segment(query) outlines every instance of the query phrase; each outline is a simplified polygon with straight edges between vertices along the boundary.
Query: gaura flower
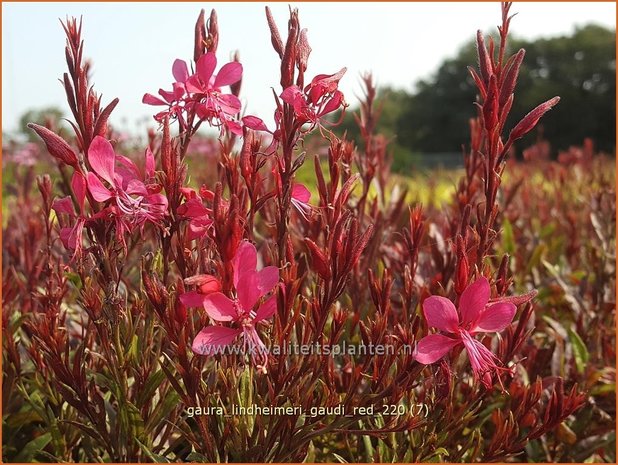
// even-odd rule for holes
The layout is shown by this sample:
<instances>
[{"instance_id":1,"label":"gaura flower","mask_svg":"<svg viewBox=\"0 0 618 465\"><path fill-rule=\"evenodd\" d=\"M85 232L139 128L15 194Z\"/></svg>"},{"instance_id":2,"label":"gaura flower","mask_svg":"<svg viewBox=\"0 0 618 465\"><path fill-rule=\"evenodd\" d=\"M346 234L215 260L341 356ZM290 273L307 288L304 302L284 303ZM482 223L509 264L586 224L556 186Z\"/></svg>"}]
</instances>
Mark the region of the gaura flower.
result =
<instances>
[{"instance_id":1,"label":"gaura flower","mask_svg":"<svg viewBox=\"0 0 618 465\"><path fill-rule=\"evenodd\" d=\"M175 81L172 85L172 91L159 90L160 98L149 93L144 94L142 101L145 104L159 106L168 106L168 110L157 113L154 117L156 121L161 122L167 117L171 119L177 118L183 130L185 126L185 121L183 115L184 110L183 99L186 93L186 87L185 83L189 76L187 65L185 61L176 58L172 68L172 71Z\"/></svg>"},{"instance_id":2,"label":"gaura flower","mask_svg":"<svg viewBox=\"0 0 618 465\"><path fill-rule=\"evenodd\" d=\"M87 173L87 187L95 201L102 202L112 201L110 212L116 221L117 233L121 238L126 230L132 231L136 228L142 229L147 221L160 226L167 209L167 198L163 195L158 193L160 186L153 184L146 185L143 181L150 182L154 174L154 159L149 151L146 152L146 174L142 177L137 167L127 158L116 154L110 142L100 136L96 136L91 143L88 152L88 159L93 172ZM104 186L102 180L106 182L109 187Z\"/></svg>"},{"instance_id":3,"label":"gaura flower","mask_svg":"<svg viewBox=\"0 0 618 465\"><path fill-rule=\"evenodd\" d=\"M75 220L73 227L65 227L60 230L60 237L63 244L67 249L74 250L73 257L81 255L83 242L83 229L87 219L85 212L84 206L86 194L86 181L83 175L79 172L75 170L71 182L71 186L79 208L79 214L75 210L70 196L55 200L51 206L57 214L65 214Z\"/></svg>"},{"instance_id":4,"label":"gaura flower","mask_svg":"<svg viewBox=\"0 0 618 465\"><path fill-rule=\"evenodd\" d=\"M240 113L241 107L240 100L234 94L222 92L221 88L236 84L241 80L243 69L241 64L237 62L226 63L215 75L217 60L214 53L208 52L200 57L196 64L196 72L190 76L187 63L177 58L173 64L172 71L175 81L172 85L172 91L159 90L160 98L148 93L144 95L142 102L149 105L168 106L168 109L155 115L155 120L162 122L165 117L177 118L183 131L186 125L186 113L191 110L201 119L216 127L226 128L238 135L242 134L242 126L235 116Z\"/></svg>"},{"instance_id":5,"label":"gaura flower","mask_svg":"<svg viewBox=\"0 0 618 465\"><path fill-rule=\"evenodd\" d=\"M308 221L308 216L311 212L311 205L308 203L311 196L310 191L302 184L298 183L294 183L292 187L291 202L292 204L303 217Z\"/></svg>"},{"instance_id":6,"label":"gaura flower","mask_svg":"<svg viewBox=\"0 0 618 465\"><path fill-rule=\"evenodd\" d=\"M202 120L206 120L211 124L215 126L222 124L236 134L242 134L242 126L233 119L240 111L241 107L240 99L231 93L222 93L221 87L233 85L241 80L243 69L241 64L237 62L230 62L221 67L218 73L214 74L217 63L215 53L209 52L200 57L196 64L196 73L186 79L186 88L188 92L193 94L191 104L195 107L196 113Z\"/></svg>"},{"instance_id":7,"label":"gaura flower","mask_svg":"<svg viewBox=\"0 0 618 465\"><path fill-rule=\"evenodd\" d=\"M203 298L203 306L210 318L218 323L231 323L232 326L213 325L203 328L194 339L192 346L194 352L201 355L210 355L223 352L224 347L231 345L239 334L243 336L245 351L249 353L254 364L261 372L266 373L266 367L268 360L266 347L256 330L256 325L261 322L272 317L275 313L277 308L276 293L264 300L263 298L276 286L279 279L279 272L277 267L269 266L257 271L257 252L253 244L244 240L240 245L232 262L234 272L233 279L235 295L231 298L220 292L210 293Z\"/></svg>"},{"instance_id":8,"label":"gaura flower","mask_svg":"<svg viewBox=\"0 0 618 465\"><path fill-rule=\"evenodd\" d=\"M482 382L488 389L492 387L492 374L496 374L507 369L499 365L500 361L487 347L478 340L474 336L480 333L490 333L503 331L512 321L516 311L516 306L512 303L504 301L497 301L488 305L490 296L490 285L485 277L480 277L463 291L460 299L459 314L453 303L449 299L438 296L430 296L423 303L423 310L428 326L438 329L449 335L439 334L430 334L419 341L414 358L419 362L425 364L431 364L437 361L447 354L450 350L460 344L464 345L470 361L475 379Z\"/></svg>"},{"instance_id":9,"label":"gaura flower","mask_svg":"<svg viewBox=\"0 0 618 465\"><path fill-rule=\"evenodd\" d=\"M196 285L197 289L194 291L185 292L179 296L181 303L187 307L200 307L204 306L204 302L207 295L216 292L220 292L222 287L220 281L214 276L206 274L195 275L184 280L185 285Z\"/></svg>"},{"instance_id":10,"label":"gaura flower","mask_svg":"<svg viewBox=\"0 0 618 465\"><path fill-rule=\"evenodd\" d=\"M212 210L204 206L201 196L196 193L193 189L184 187L180 189L187 200L178 208L178 213L179 217L189 220L188 229L188 240L191 240L203 237L207 233L208 229L213 223L212 217Z\"/></svg>"},{"instance_id":11,"label":"gaura flower","mask_svg":"<svg viewBox=\"0 0 618 465\"><path fill-rule=\"evenodd\" d=\"M283 101L293 107L296 117L301 124L310 123L313 125L320 124L323 117L335 111L345 104L343 93L338 90L338 83L346 71L345 67L337 73L329 75L322 74L315 76L311 83L301 90L298 86L294 85L287 87L280 96Z\"/></svg>"}]
</instances>

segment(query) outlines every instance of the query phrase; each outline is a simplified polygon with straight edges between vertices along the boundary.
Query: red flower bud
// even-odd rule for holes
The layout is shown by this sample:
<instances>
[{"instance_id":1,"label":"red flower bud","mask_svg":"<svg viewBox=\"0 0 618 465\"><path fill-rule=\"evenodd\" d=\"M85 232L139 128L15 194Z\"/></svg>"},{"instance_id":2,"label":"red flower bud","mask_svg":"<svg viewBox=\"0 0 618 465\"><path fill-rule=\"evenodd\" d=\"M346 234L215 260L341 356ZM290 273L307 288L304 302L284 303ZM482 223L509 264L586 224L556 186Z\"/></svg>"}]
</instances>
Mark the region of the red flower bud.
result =
<instances>
[{"instance_id":1,"label":"red flower bud","mask_svg":"<svg viewBox=\"0 0 618 465\"><path fill-rule=\"evenodd\" d=\"M479 65L479 69L481 77L486 86L489 84L490 76L493 75L493 66L485 44L482 32L479 30L477 33L477 50Z\"/></svg>"},{"instance_id":2,"label":"red flower bud","mask_svg":"<svg viewBox=\"0 0 618 465\"><path fill-rule=\"evenodd\" d=\"M214 276L206 274L202 274L194 276L185 279L184 284L189 286L192 285L196 285L198 289L201 294L208 294L221 291L222 287L220 281Z\"/></svg>"},{"instance_id":3,"label":"red flower bud","mask_svg":"<svg viewBox=\"0 0 618 465\"><path fill-rule=\"evenodd\" d=\"M311 239L305 238L305 242L311 254L311 258L313 267L318 274L322 279L326 280L330 279L331 275L331 270L326 256L322 250Z\"/></svg>"},{"instance_id":4,"label":"red flower bud","mask_svg":"<svg viewBox=\"0 0 618 465\"><path fill-rule=\"evenodd\" d=\"M179 298L177 298L175 304L175 318L178 323L183 324L186 322L187 317L187 313L186 306L181 302Z\"/></svg>"},{"instance_id":5,"label":"red flower bud","mask_svg":"<svg viewBox=\"0 0 618 465\"><path fill-rule=\"evenodd\" d=\"M205 45L204 40L206 36L205 19L205 12L202 8L195 25L194 40L194 61L197 62L201 56L205 54Z\"/></svg>"},{"instance_id":6,"label":"red flower bud","mask_svg":"<svg viewBox=\"0 0 618 465\"><path fill-rule=\"evenodd\" d=\"M267 5L265 8L267 19L268 24L271 34L271 40L274 50L276 51L280 58L283 58L283 51L284 53L283 43L277 26L272 15L270 8Z\"/></svg>"},{"instance_id":7,"label":"red flower bud","mask_svg":"<svg viewBox=\"0 0 618 465\"><path fill-rule=\"evenodd\" d=\"M512 142L522 137L534 128L542 116L559 102L560 98L557 96L539 105L527 114L513 129L510 134L509 139Z\"/></svg>"},{"instance_id":8,"label":"red flower bud","mask_svg":"<svg viewBox=\"0 0 618 465\"><path fill-rule=\"evenodd\" d=\"M520 49L512 58L509 63L500 91L499 104L502 108L513 92L518 76L520 67L523 61L525 53L525 49Z\"/></svg>"},{"instance_id":9,"label":"red flower bud","mask_svg":"<svg viewBox=\"0 0 618 465\"><path fill-rule=\"evenodd\" d=\"M44 141L48 151L52 156L66 164L77 168L78 162L77 155L65 140L50 130L42 126L32 123L27 126L35 131L40 138Z\"/></svg>"}]
</instances>

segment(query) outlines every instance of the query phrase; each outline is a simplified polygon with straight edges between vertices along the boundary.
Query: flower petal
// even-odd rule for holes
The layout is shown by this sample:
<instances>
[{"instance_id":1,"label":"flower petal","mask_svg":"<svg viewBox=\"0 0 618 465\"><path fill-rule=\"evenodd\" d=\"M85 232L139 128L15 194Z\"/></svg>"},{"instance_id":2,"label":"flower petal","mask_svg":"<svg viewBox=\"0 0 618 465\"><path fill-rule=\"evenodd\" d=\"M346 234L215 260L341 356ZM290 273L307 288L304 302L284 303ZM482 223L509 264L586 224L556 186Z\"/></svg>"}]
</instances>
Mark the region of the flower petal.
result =
<instances>
[{"instance_id":1,"label":"flower petal","mask_svg":"<svg viewBox=\"0 0 618 465\"><path fill-rule=\"evenodd\" d=\"M258 131L269 131L266 125L262 119L258 117L251 115L243 117L242 121L245 126L251 129Z\"/></svg>"},{"instance_id":2,"label":"flower petal","mask_svg":"<svg viewBox=\"0 0 618 465\"><path fill-rule=\"evenodd\" d=\"M188 92L195 93L200 93L204 92L204 90L199 80L197 75L191 75L187 80L185 84Z\"/></svg>"},{"instance_id":3,"label":"flower petal","mask_svg":"<svg viewBox=\"0 0 618 465\"><path fill-rule=\"evenodd\" d=\"M234 270L234 287L238 289L238 282L241 275L248 272L255 272L257 265L257 252L255 246L246 240L241 242L232 261L232 265Z\"/></svg>"},{"instance_id":4,"label":"flower petal","mask_svg":"<svg viewBox=\"0 0 618 465\"><path fill-rule=\"evenodd\" d=\"M196 285L198 288L200 293L204 295L209 294L215 292L220 292L222 287L220 282L215 276L206 274L200 274L198 275L192 276L184 280L185 285Z\"/></svg>"},{"instance_id":5,"label":"flower petal","mask_svg":"<svg viewBox=\"0 0 618 465\"><path fill-rule=\"evenodd\" d=\"M66 249L75 250L76 248L76 237L73 233L73 228L67 227L60 230L60 238L63 244Z\"/></svg>"},{"instance_id":6,"label":"flower petal","mask_svg":"<svg viewBox=\"0 0 618 465\"><path fill-rule=\"evenodd\" d=\"M281 99L286 103L291 104L289 105L294 105L298 97L302 97L302 93L296 85L293 85L286 88L280 95Z\"/></svg>"},{"instance_id":7,"label":"flower petal","mask_svg":"<svg viewBox=\"0 0 618 465\"><path fill-rule=\"evenodd\" d=\"M311 195L310 191L302 184L298 183L294 183L292 190L292 197L302 203L308 203L310 199Z\"/></svg>"},{"instance_id":8,"label":"flower petal","mask_svg":"<svg viewBox=\"0 0 618 465\"><path fill-rule=\"evenodd\" d=\"M440 334L430 334L419 341L416 348L414 359L420 363L427 364L433 363L440 359L454 347L462 341L458 339L453 339Z\"/></svg>"},{"instance_id":9,"label":"flower petal","mask_svg":"<svg viewBox=\"0 0 618 465\"><path fill-rule=\"evenodd\" d=\"M514 304L510 303L502 302L493 304L484 309L480 315L476 323L470 331L472 333L481 331L484 332L498 332L504 330L512 321L516 312L517 308Z\"/></svg>"},{"instance_id":10,"label":"flower petal","mask_svg":"<svg viewBox=\"0 0 618 465\"><path fill-rule=\"evenodd\" d=\"M254 320L254 323L257 323L265 319L271 318L277 310L277 298L276 294L274 294L264 302L258 309L257 314Z\"/></svg>"},{"instance_id":11,"label":"flower petal","mask_svg":"<svg viewBox=\"0 0 618 465\"><path fill-rule=\"evenodd\" d=\"M114 150L110 142L101 136L96 136L91 143L88 152L88 159L93 170L102 178L112 185L114 184L115 164L115 160L116 158Z\"/></svg>"},{"instance_id":12,"label":"flower petal","mask_svg":"<svg viewBox=\"0 0 618 465\"><path fill-rule=\"evenodd\" d=\"M144 94L144 95L142 99L142 103L150 105L166 105L168 104L164 101L153 95L149 93Z\"/></svg>"},{"instance_id":13,"label":"flower petal","mask_svg":"<svg viewBox=\"0 0 618 465\"><path fill-rule=\"evenodd\" d=\"M320 117L328 114L338 109L344 100L343 92L337 90L333 95L328 101L324 107L319 113Z\"/></svg>"},{"instance_id":14,"label":"flower petal","mask_svg":"<svg viewBox=\"0 0 618 465\"><path fill-rule=\"evenodd\" d=\"M237 121L229 119L224 119L224 124L228 131L238 136L242 136L243 134L243 129L241 124Z\"/></svg>"},{"instance_id":15,"label":"flower petal","mask_svg":"<svg viewBox=\"0 0 618 465\"><path fill-rule=\"evenodd\" d=\"M230 345L241 332L242 330L220 326L209 326L202 329L195 338L192 344L192 351L200 355L212 355L222 353L224 347Z\"/></svg>"},{"instance_id":16,"label":"flower petal","mask_svg":"<svg viewBox=\"0 0 618 465\"><path fill-rule=\"evenodd\" d=\"M99 179L94 173L88 172L87 179L88 189L92 195L94 199L98 202L102 202L111 199L112 195L111 191L106 188Z\"/></svg>"},{"instance_id":17,"label":"flower petal","mask_svg":"<svg viewBox=\"0 0 618 465\"><path fill-rule=\"evenodd\" d=\"M268 266L257 272L257 284L260 291L261 295L263 295L271 291L279 281L279 271L278 267L274 266Z\"/></svg>"},{"instance_id":18,"label":"flower petal","mask_svg":"<svg viewBox=\"0 0 618 465\"><path fill-rule=\"evenodd\" d=\"M456 309L452 302L448 299L440 296L429 296L423 303L423 311L428 325L446 332L455 333L458 327L458 317Z\"/></svg>"},{"instance_id":19,"label":"flower petal","mask_svg":"<svg viewBox=\"0 0 618 465\"><path fill-rule=\"evenodd\" d=\"M222 112L228 115L233 116L240 112L241 108L241 102L237 97L232 94L220 94L217 99L220 108Z\"/></svg>"},{"instance_id":20,"label":"flower petal","mask_svg":"<svg viewBox=\"0 0 618 465\"><path fill-rule=\"evenodd\" d=\"M67 214L73 216L75 215L75 213L72 200L70 196L67 196L62 198L54 200L52 204L52 209L58 214Z\"/></svg>"},{"instance_id":21,"label":"flower petal","mask_svg":"<svg viewBox=\"0 0 618 465\"><path fill-rule=\"evenodd\" d=\"M83 175L79 171L75 171L73 175L71 183L73 191L76 197L81 212L83 213L86 193L86 181Z\"/></svg>"},{"instance_id":22,"label":"flower petal","mask_svg":"<svg viewBox=\"0 0 618 465\"><path fill-rule=\"evenodd\" d=\"M262 294L258 285L258 272L248 272L240 275L240 277L236 286L238 301L242 309L247 313L251 311Z\"/></svg>"},{"instance_id":23,"label":"flower petal","mask_svg":"<svg viewBox=\"0 0 618 465\"><path fill-rule=\"evenodd\" d=\"M199 293L195 291L190 291L184 293L179 296L179 300L187 307L202 307L204 304L205 295Z\"/></svg>"},{"instance_id":24,"label":"flower petal","mask_svg":"<svg viewBox=\"0 0 618 465\"><path fill-rule=\"evenodd\" d=\"M127 184L125 190L127 194L133 195L148 196L148 191L143 183L139 180L135 179L131 179Z\"/></svg>"},{"instance_id":25,"label":"flower petal","mask_svg":"<svg viewBox=\"0 0 618 465\"><path fill-rule=\"evenodd\" d=\"M176 59L173 64L172 73L176 82L184 83L189 76L188 68L186 62L180 59Z\"/></svg>"},{"instance_id":26,"label":"flower petal","mask_svg":"<svg viewBox=\"0 0 618 465\"><path fill-rule=\"evenodd\" d=\"M218 292L207 295L203 300L203 304L204 308L208 314L213 320L221 322L235 320L238 316L233 301L223 294Z\"/></svg>"},{"instance_id":27,"label":"flower petal","mask_svg":"<svg viewBox=\"0 0 618 465\"><path fill-rule=\"evenodd\" d=\"M224 65L219 71L214 82L214 87L220 87L230 85L235 83L239 81L242 76L243 68L241 64L237 62L231 62Z\"/></svg>"},{"instance_id":28,"label":"flower petal","mask_svg":"<svg viewBox=\"0 0 618 465\"><path fill-rule=\"evenodd\" d=\"M196 66L197 70L197 74L201 80L205 85L208 85L214 71L216 67L217 61L215 54L210 51L199 58Z\"/></svg>"},{"instance_id":29,"label":"flower petal","mask_svg":"<svg viewBox=\"0 0 618 465\"><path fill-rule=\"evenodd\" d=\"M194 218L206 216L210 215L212 212L211 210L204 206L200 199L196 198L192 198L179 206L177 210L178 214L182 217L190 218Z\"/></svg>"},{"instance_id":30,"label":"flower petal","mask_svg":"<svg viewBox=\"0 0 618 465\"><path fill-rule=\"evenodd\" d=\"M489 300L490 294L490 288L489 283L485 277L482 276L466 288L463 292L460 299L459 308L462 318L462 324L467 325L475 322L486 306Z\"/></svg>"}]
</instances>

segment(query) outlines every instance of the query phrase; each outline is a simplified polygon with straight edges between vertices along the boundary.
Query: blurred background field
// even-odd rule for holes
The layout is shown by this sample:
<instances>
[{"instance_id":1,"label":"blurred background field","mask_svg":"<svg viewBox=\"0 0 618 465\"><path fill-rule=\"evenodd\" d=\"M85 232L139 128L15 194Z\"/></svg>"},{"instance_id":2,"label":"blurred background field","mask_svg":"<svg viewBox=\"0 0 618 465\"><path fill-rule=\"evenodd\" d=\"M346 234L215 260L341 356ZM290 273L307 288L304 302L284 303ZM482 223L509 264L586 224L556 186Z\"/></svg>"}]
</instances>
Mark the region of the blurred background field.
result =
<instances>
[{"instance_id":1,"label":"blurred background field","mask_svg":"<svg viewBox=\"0 0 618 465\"><path fill-rule=\"evenodd\" d=\"M518 367L524 381L565 379L567 389L576 384L586 393L586 405L559 425L546 439L530 442L522 456L531 461L615 462L616 375L615 316L616 275L615 108L615 30L593 24L579 26L568 34L538 39L516 39L511 42L513 51L523 46L527 51L512 113L517 120L537 103L555 95L562 97L559 105L549 113L536 130L517 143L510 156L501 187L499 202L502 212L499 225L500 237L496 244L496 268L501 254L509 254L514 294L538 288L530 343L522 357L531 360L528 370ZM430 257L437 248L451 246L452 238L441 236L439 229L457 207L457 186L465 172L462 147L469 147L469 120L474 114L475 87L465 68L476 61L474 46L470 41L441 62L434 73L423 78L411 89L385 85L377 93L381 116L376 128L388 148L384 193L376 181L368 195L368 204L378 198L387 212L395 192L406 191L405 203L412 207L422 203L429 227L422 254ZM36 176L49 173L57 183L59 177L57 167L43 145L25 125L32 121L48 127L70 139L66 108L36 107L18 117L12 131L3 130L2 173L3 278L19 284L25 292L34 294L37 283L28 282L28 254L44 246ZM8 461L72 459L63 440L80 441L74 433L59 434L57 424L49 424L45 409L57 397L26 356L20 370L5 362L3 406L3 460ZM218 141L206 130L193 140L187 158L190 186L214 186L220 167ZM319 461L351 460L370 456L372 443L356 435L343 447L338 438L325 435L312 442L307 458ZM121 120L111 125L117 152L139 161L156 126L153 120L138 124ZM313 157L318 157L327 173L324 142L308 136L303 148L308 158L295 177L317 197ZM22 322L30 316L23 314L16 296L3 310L3 328L11 341L25 338ZM362 143L354 118L359 108L352 92L345 96L350 106L334 131L361 147ZM373 442L383 461L395 459L396 451L381 440ZM447 450L436 446L432 461L449 461ZM478 427L485 437L492 438L492 423L481 421ZM429 437L421 430L409 433L410 443ZM490 418L495 405L488 405L482 418ZM28 398L16 386L35 394ZM98 81L97 88L105 92L105 82ZM404 226L406 215L401 215L398 226ZM500 399L498 408L508 404L509 400ZM360 76L348 75L345 79L357 80ZM170 76L158 76L159 83Z\"/></svg>"}]
</instances>

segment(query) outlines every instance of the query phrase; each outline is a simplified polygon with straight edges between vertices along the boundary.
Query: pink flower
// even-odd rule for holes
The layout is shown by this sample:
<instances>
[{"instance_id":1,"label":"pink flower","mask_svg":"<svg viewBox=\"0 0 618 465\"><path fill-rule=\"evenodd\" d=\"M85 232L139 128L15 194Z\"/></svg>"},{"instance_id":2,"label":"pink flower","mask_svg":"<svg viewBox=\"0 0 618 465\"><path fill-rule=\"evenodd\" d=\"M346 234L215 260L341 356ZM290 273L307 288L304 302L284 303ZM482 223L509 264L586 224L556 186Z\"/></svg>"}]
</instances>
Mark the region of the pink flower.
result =
<instances>
[{"instance_id":1,"label":"pink flower","mask_svg":"<svg viewBox=\"0 0 618 465\"><path fill-rule=\"evenodd\" d=\"M213 222L211 218L212 210L204 206L201 198L193 189L187 188L181 188L181 191L188 200L178 207L178 213L180 217L189 220L188 231L188 240L191 240L203 237L207 232Z\"/></svg>"},{"instance_id":2,"label":"pink flower","mask_svg":"<svg viewBox=\"0 0 618 465\"><path fill-rule=\"evenodd\" d=\"M256 325L261 322L272 317L277 309L277 302L275 293L265 300L261 299L275 287L279 279L279 272L276 266L268 266L257 272L257 252L254 246L248 241L243 241L240 245L232 262L234 273L233 279L236 295L231 298L220 292L209 293L203 300L204 308L212 320L221 323L233 323L232 327L218 325L208 326L202 329L195 338L192 345L193 351L198 354L207 355L219 353L227 346L233 343L234 339L242 334L244 341L245 348L251 355L252 361L259 370L265 373L267 362L267 348L260 338L256 330Z\"/></svg>"},{"instance_id":3,"label":"pink flower","mask_svg":"<svg viewBox=\"0 0 618 465\"><path fill-rule=\"evenodd\" d=\"M234 94L221 92L222 87L233 85L241 80L243 69L241 64L237 62L230 62L221 67L218 73L214 73L218 61L214 53L210 52L201 56L197 61L195 74L189 75L188 67L185 61L178 59L173 63L172 72L175 80L172 91L159 90L160 98L148 93L143 96L142 103L153 105L168 106L168 110L155 114L155 119L160 122L166 117L178 118L181 128L185 130L186 120L185 113L190 110L194 110L196 115L202 120L208 121L212 126L226 128L238 135L242 134L242 125L235 118L240 113L241 107L240 100Z\"/></svg>"},{"instance_id":4,"label":"pink flower","mask_svg":"<svg viewBox=\"0 0 618 465\"><path fill-rule=\"evenodd\" d=\"M308 84L302 92L298 86L293 85L285 89L280 96L283 101L293 107L296 118L302 123L320 124L321 118L345 105L344 97L342 92L338 90L338 83L346 71L345 67L337 73L330 75L326 75L322 74L315 77L309 85Z\"/></svg>"},{"instance_id":5,"label":"pink flower","mask_svg":"<svg viewBox=\"0 0 618 465\"><path fill-rule=\"evenodd\" d=\"M182 128L186 127L183 115L184 110L183 99L186 93L186 88L185 83L189 76L187 65L184 60L176 59L171 70L176 81L173 84L172 91L166 91L160 88L158 93L162 98L157 97L149 93L144 94L142 101L145 104L159 106L168 106L168 110L159 113L155 115L155 121L162 122L167 117L171 119L176 118L178 119Z\"/></svg>"},{"instance_id":6,"label":"pink flower","mask_svg":"<svg viewBox=\"0 0 618 465\"><path fill-rule=\"evenodd\" d=\"M196 73L186 80L187 91L193 94L191 103L194 107L198 116L203 120L207 120L211 125L216 126L223 124L236 134L242 134L242 129L239 123L233 119L241 110L240 100L234 94L221 93L221 87L232 85L241 80L243 69L241 64L237 62L231 62L224 65L215 76L214 71L217 64L215 53L209 52L200 57L196 65Z\"/></svg>"},{"instance_id":7,"label":"pink flower","mask_svg":"<svg viewBox=\"0 0 618 465\"><path fill-rule=\"evenodd\" d=\"M184 280L185 285L196 285L198 290L183 293L179 297L181 303L187 307L200 307L204 306L204 302L207 295L216 292L220 292L222 287L220 281L214 276L206 274L202 274L193 276Z\"/></svg>"},{"instance_id":8,"label":"pink flower","mask_svg":"<svg viewBox=\"0 0 618 465\"><path fill-rule=\"evenodd\" d=\"M292 204L303 217L307 220L312 208L310 204L308 203L311 196L310 191L302 184L298 183L294 183L292 188L291 201Z\"/></svg>"},{"instance_id":9,"label":"pink flower","mask_svg":"<svg viewBox=\"0 0 618 465\"><path fill-rule=\"evenodd\" d=\"M93 171L87 174L87 187L95 201L102 202L112 201L111 211L116 221L117 235L122 236L124 231L136 228L142 228L147 221L160 225L167 210L167 200L165 196L158 193L159 187L155 185L145 185L136 166L127 158L116 154L110 142L102 137L98 136L92 140L88 153L88 159ZM151 178L154 174L154 159L148 150L146 156L146 176ZM110 187L105 186L102 181L106 182ZM118 169L115 162L119 164Z\"/></svg>"},{"instance_id":10,"label":"pink flower","mask_svg":"<svg viewBox=\"0 0 618 465\"><path fill-rule=\"evenodd\" d=\"M57 214L66 214L75 220L75 224L71 227L65 227L60 230L60 238L66 248L74 251L73 257L81 255L83 240L83 229L87 219L84 212L84 207L86 192L86 182L81 172L75 171L72 178L71 186L79 207L79 214L76 213L70 196L65 197L54 201L52 207Z\"/></svg>"},{"instance_id":11,"label":"pink flower","mask_svg":"<svg viewBox=\"0 0 618 465\"><path fill-rule=\"evenodd\" d=\"M456 346L463 343L468 355L473 371L475 379L480 381L489 389L492 385L492 374L508 370L498 365L499 361L493 353L474 336L482 332L498 332L504 330L512 321L516 311L516 307L513 303L500 301L488 305L490 294L490 287L486 278L481 277L465 289L460 298L459 315L453 303L444 297L436 296L428 297L423 303L423 309L428 325L449 334L451 337L441 334L431 334L425 337L418 343L415 355L417 361L424 364L431 364L440 359Z\"/></svg>"}]
</instances>

